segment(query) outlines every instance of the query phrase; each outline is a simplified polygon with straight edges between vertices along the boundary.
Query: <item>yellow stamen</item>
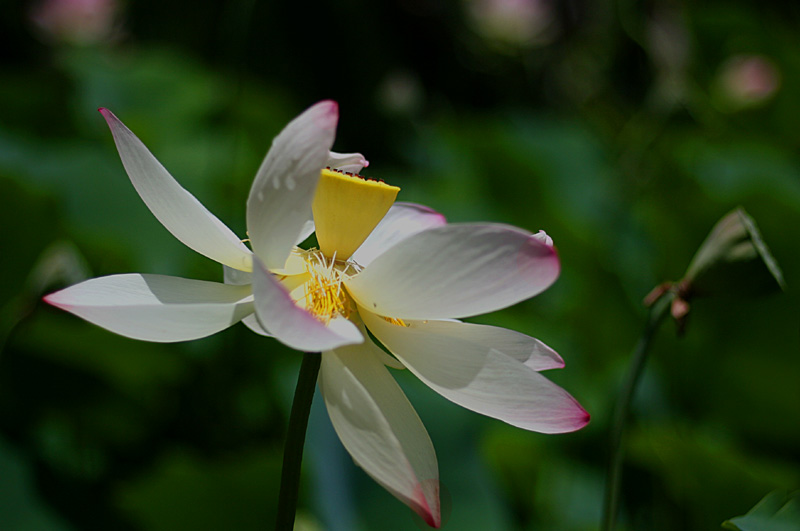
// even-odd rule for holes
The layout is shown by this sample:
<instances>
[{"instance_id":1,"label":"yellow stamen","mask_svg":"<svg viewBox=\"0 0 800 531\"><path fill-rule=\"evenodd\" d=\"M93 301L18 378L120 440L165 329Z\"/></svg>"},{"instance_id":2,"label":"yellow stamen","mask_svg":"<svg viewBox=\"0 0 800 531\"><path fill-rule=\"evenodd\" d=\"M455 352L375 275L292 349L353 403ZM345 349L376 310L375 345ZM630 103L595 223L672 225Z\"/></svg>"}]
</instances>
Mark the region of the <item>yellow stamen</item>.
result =
<instances>
[{"instance_id":1,"label":"yellow stamen","mask_svg":"<svg viewBox=\"0 0 800 531\"><path fill-rule=\"evenodd\" d=\"M370 180L357 175L328 169L323 170L314 198L313 209L317 240L324 256L330 259L336 256L338 260L346 261L358 248L386 214L393 203L399 191L398 187L388 185L380 181Z\"/></svg>"},{"instance_id":2,"label":"yellow stamen","mask_svg":"<svg viewBox=\"0 0 800 531\"><path fill-rule=\"evenodd\" d=\"M287 277L282 281L290 292L290 296L318 319L325 323L338 316L349 318L354 309L354 305L351 301L344 287L343 282L349 275L357 272L353 264L336 260L335 256L327 259L317 248L305 251L299 249L295 251L304 262L304 273Z\"/></svg>"},{"instance_id":3,"label":"yellow stamen","mask_svg":"<svg viewBox=\"0 0 800 531\"><path fill-rule=\"evenodd\" d=\"M288 274L279 275L279 279L294 302L304 308L320 321L326 324L335 318L342 317L360 322L355 302L351 299L343 283L361 271L361 267L354 262L338 260L336 254L329 258L316 248L306 250L294 248L287 263L292 265L286 269L293 271ZM402 319L391 317L381 317L387 322L398 326L409 327Z\"/></svg>"}]
</instances>

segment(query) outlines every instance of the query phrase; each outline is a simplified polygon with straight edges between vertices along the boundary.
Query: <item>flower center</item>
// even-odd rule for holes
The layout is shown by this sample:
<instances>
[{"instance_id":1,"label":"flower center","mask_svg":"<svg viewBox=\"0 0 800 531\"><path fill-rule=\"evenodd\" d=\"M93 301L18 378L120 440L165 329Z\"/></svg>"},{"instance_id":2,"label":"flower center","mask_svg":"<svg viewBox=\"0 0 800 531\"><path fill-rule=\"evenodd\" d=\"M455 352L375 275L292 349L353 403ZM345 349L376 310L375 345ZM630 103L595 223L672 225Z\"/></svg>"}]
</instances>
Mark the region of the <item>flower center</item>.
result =
<instances>
[{"instance_id":1,"label":"flower center","mask_svg":"<svg viewBox=\"0 0 800 531\"><path fill-rule=\"evenodd\" d=\"M327 168L322 171L312 206L317 238L322 254L329 259L336 257L336 262L345 261L354 253L386 214L396 198L399 188L379 181L367 179L361 176Z\"/></svg>"},{"instance_id":2,"label":"flower center","mask_svg":"<svg viewBox=\"0 0 800 531\"><path fill-rule=\"evenodd\" d=\"M289 291L292 299L322 322L327 323L332 319L339 316L349 318L355 311L355 305L350 298L343 284L344 280L360 272L360 267L355 263L348 261L340 261L334 257L328 258L318 249L301 250L296 248L294 252L302 261L302 273L285 277L282 281Z\"/></svg>"}]
</instances>

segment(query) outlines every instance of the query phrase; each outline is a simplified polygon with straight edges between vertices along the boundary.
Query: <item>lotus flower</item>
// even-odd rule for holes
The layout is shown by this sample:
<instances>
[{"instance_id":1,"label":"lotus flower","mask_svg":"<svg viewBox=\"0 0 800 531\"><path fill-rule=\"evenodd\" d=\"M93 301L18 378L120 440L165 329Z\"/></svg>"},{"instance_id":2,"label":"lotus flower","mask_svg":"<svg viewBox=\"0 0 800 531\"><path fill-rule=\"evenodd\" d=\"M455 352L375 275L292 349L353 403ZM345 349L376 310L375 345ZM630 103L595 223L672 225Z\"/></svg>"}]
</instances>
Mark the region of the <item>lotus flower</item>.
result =
<instances>
[{"instance_id":1,"label":"lotus flower","mask_svg":"<svg viewBox=\"0 0 800 531\"><path fill-rule=\"evenodd\" d=\"M337 103L325 100L304 111L278 135L256 175L247 201L247 225L251 249L175 180L131 131L107 109L100 110L111 128L122 162L137 192L160 222L185 245L223 265L225 284L148 274L124 274L91 279L45 297L46 301L113 332L136 339L161 342L190 340L211 335L240 321L259 334L268 335L297 350L322 353L319 385L335 430L354 461L387 490L418 513L430 526L441 526L438 467L433 445L417 414L386 367L406 368L442 396L464 407L525 429L546 433L570 432L588 423L588 413L566 392L538 372L564 366L558 354L538 340L507 329L461 322L456 319L501 309L540 293L555 281L561 268L551 240L542 232L535 234L502 224L447 224L443 216L424 206L394 202L399 188L356 175L367 163L362 155L330 153L338 118ZM297 246L315 229L320 249L302 249Z\"/></svg>"}]
</instances>

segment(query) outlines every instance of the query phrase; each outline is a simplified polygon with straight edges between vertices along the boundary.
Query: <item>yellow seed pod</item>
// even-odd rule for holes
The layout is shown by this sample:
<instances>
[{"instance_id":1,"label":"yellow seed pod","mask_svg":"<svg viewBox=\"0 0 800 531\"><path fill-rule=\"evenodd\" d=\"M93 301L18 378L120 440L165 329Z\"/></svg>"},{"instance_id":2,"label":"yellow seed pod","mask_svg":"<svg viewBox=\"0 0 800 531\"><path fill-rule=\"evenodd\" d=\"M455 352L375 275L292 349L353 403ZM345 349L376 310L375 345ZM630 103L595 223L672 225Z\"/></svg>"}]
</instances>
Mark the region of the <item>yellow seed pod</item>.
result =
<instances>
[{"instance_id":1,"label":"yellow seed pod","mask_svg":"<svg viewBox=\"0 0 800 531\"><path fill-rule=\"evenodd\" d=\"M358 175L341 172L328 168L323 170L312 205L318 243L321 251L326 257L338 260L347 260L359 247L386 214L396 198L399 188L379 181L367 179Z\"/></svg>"}]
</instances>

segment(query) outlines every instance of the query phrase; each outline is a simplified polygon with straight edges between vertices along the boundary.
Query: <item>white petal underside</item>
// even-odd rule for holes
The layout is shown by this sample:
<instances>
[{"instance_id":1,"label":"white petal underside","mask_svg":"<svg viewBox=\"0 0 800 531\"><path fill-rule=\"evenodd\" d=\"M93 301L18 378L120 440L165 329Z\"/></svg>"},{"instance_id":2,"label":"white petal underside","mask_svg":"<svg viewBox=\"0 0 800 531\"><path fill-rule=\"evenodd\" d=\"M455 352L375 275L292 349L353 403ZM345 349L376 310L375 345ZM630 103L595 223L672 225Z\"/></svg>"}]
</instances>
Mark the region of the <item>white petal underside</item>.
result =
<instances>
[{"instance_id":1,"label":"white petal underside","mask_svg":"<svg viewBox=\"0 0 800 531\"><path fill-rule=\"evenodd\" d=\"M123 274L103 277L88 280L47 296L45 301L115 333L136 339L158 342L172 342L190 340L209 336L238 322L254 311L250 286L238 286L159 275Z\"/></svg>"},{"instance_id":2,"label":"white petal underside","mask_svg":"<svg viewBox=\"0 0 800 531\"><path fill-rule=\"evenodd\" d=\"M394 204L386 215L352 256L352 260L362 266L367 266L378 256L386 251L394 245L414 234L428 229L445 225L446 221L443 215L425 206L409 203L398 202Z\"/></svg>"},{"instance_id":3,"label":"white petal underside","mask_svg":"<svg viewBox=\"0 0 800 531\"><path fill-rule=\"evenodd\" d=\"M545 433L559 433L577 430L588 422L589 416L573 397L533 369L511 356L485 345L451 333L440 333L441 327L427 326L425 322L410 321L406 327L393 324L367 311L359 311L368 329L412 372L431 388L446 398L466 408L525 429Z\"/></svg>"},{"instance_id":4,"label":"white petal underside","mask_svg":"<svg viewBox=\"0 0 800 531\"><path fill-rule=\"evenodd\" d=\"M314 194L321 172L329 158L329 150L333 143L338 116L338 105L331 101L323 101L312 106L288 124L274 140L254 179L247 202L247 227L253 250L270 270L280 269L300 236L307 222L312 219L311 210Z\"/></svg>"},{"instance_id":5,"label":"white petal underside","mask_svg":"<svg viewBox=\"0 0 800 531\"><path fill-rule=\"evenodd\" d=\"M285 288L281 284L274 275L268 272L256 257L252 278L252 286L258 320L266 332L291 348L309 352L329 350L345 345L364 342L362 334L353 323L343 318L336 318L325 324L304 309L296 305Z\"/></svg>"},{"instance_id":6,"label":"white petal underside","mask_svg":"<svg viewBox=\"0 0 800 531\"><path fill-rule=\"evenodd\" d=\"M350 346L323 353L319 383L332 423L341 441L356 463L376 481L414 510L432 526L440 525L438 466L433 446L423 424L400 388L371 349L376 347L368 341L361 345Z\"/></svg>"},{"instance_id":7,"label":"white petal underside","mask_svg":"<svg viewBox=\"0 0 800 531\"><path fill-rule=\"evenodd\" d=\"M552 284L559 274L559 260L554 249L538 240L529 233L513 227L495 224L451 224L422 231L404 239L381 254L361 273L346 282L348 290L358 304L378 314L403 319L436 319L465 317L490 312L509 306L538 294Z\"/></svg>"},{"instance_id":8,"label":"white petal underside","mask_svg":"<svg viewBox=\"0 0 800 531\"><path fill-rule=\"evenodd\" d=\"M146 205L154 215L176 238L195 251L220 263L242 270L249 271L251 267L251 252L229 228L210 212L191 194L179 184L131 131L112 113L106 109L100 109L110 128L124 167L133 185Z\"/></svg>"}]
</instances>

